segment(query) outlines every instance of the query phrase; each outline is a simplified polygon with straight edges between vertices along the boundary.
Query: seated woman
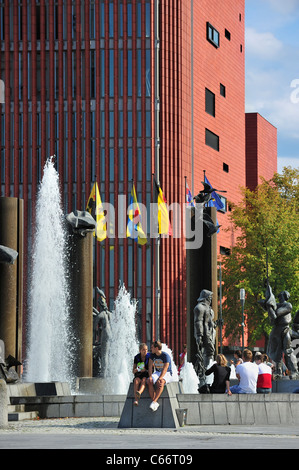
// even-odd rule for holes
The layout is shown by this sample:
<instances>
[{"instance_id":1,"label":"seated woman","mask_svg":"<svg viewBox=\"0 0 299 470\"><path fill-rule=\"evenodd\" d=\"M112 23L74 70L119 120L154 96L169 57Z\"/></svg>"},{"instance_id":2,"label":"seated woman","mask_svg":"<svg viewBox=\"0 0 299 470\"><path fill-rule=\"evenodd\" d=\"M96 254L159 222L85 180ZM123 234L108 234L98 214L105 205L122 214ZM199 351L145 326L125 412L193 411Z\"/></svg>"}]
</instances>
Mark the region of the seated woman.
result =
<instances>
[{"instance_id":1,"label":"seated woman","mask_svg":"<svg viewBox=\"0 0 299 470\"><path fill-rule=\"evenodd\" d=\"M134 376L134 394L135 398L134 405L138 406L139 399L145 388L148 375L148 365L149 357L148 348L146 343L141 343L139 347L139 352L134 358L133 372Z\"/></svg>"},{"instance_id":2,"label":"seated woman","mask_svg":"<svg viewBox=\"0 0 299 470\"><path fill-rule=\"evenodd\" d=\"M214 394L225 393L226 390L228 395L231 395L229 377L230 379L230 373L231 369L227 365L227 360L223 354L218 354L216 357L216 361L207 371L206 369L205 375L209 375L214 373L214 378L213 383L210 388L210 393L216 393Z\"/></svg>"}]
</instances>

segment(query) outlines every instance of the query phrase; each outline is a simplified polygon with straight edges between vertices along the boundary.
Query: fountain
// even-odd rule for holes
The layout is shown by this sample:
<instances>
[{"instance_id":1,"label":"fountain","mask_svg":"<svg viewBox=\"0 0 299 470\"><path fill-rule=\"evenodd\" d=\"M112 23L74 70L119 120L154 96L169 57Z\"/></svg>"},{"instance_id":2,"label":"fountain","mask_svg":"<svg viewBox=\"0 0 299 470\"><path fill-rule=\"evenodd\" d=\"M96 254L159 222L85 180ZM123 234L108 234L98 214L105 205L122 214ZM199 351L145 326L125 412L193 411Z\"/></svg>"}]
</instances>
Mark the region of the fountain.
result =
<instances>
[{"instance_id":1,"label":"fountain","mask_svg":"<svg viewBox=\"0 0 299 470\"><path fill-rule=\"evenodd\" d=\"M131 299L131 296L123 284L119 290L118 296L115 300L115 306L111 316L111 338L109 346L108 360L107 369L104 374L106 393L113 394L126 394L130 383L133 379L133 364L134 356L139 352L139 347L136 335L136 309L137 303L135 299Z\"/></svg>"},{"instance_id":2,"label":"fountain","mask_svg":"<svg viewBox=\"0 0 299 470\"><path fill-rule=\"evenodd\" d=\"M28 330L29 336L27 356L25 363L25 379L29 382L48 382L53 381L72 382L72 345L74 341L70 327L68 289L67 283L66 262L67 245L64 224L64 218L61 206L58 175L54 167L53 158L49 158L45 164L43 178L39 189L36 210L36 228L34 236L34 243L32 257L32 270L29 297L29 313Z\"/></svg>"},{"instance_id":3,"label":"fountain","mask_svg":"<svg viewBox=\"0 0 299 470\"><path fill-rule=\"evenodd\" d=\"M198 393L198 390L199 380L192 363L186 361L184 366L181 370L180 377L182 380L183 389L184 393Z\"/></svg>"}]
</instances>

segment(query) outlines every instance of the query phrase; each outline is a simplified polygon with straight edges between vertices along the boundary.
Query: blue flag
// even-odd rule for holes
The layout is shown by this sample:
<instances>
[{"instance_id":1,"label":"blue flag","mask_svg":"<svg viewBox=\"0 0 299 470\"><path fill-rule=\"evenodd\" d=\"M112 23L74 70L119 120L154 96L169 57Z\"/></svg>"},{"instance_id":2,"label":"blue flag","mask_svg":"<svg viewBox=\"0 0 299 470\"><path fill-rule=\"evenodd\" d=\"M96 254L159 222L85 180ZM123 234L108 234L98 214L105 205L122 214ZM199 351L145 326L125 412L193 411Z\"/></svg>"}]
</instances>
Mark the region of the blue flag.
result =
<instances>
[{"instance_id":1,"label":"blue flag","mask_svg":"<svg viewBox=\"0 0 299 470\"><path fill-rule=\"evenodd\" d=\"M208 204L210 208L212 206L216 207L217 210L222 210L224 209L224 205L221 200L221 199L218 194L214 191L211 194L211 199ZM206 176L204 178L205 181L204 182L208 184L212 189L213 187L208 180Z\"/></svg>"}]
</instances>

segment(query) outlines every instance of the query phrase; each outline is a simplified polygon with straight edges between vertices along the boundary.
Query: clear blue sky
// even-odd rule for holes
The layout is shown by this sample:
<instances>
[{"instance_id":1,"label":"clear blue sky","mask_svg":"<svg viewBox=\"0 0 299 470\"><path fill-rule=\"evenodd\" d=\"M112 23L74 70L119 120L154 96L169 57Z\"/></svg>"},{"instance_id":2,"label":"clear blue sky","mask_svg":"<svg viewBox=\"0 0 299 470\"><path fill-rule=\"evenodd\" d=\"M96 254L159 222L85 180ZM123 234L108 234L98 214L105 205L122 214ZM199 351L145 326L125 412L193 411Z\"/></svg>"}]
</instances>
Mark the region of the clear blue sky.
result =
<instances>
[{"instance_id":1,"label":"clear blue sky","mask_svg":"<svg viewBox=\"0 0 299 470\"><path fill-rule=\"evenodd\" d=\"M291 166L299 169L299 0L246 0L245 21L246 28L245 35L246 81L246 112L258 112L277 128L278 140L278 172L282 171L283 166Z\"/></svg>"}]
</instances>

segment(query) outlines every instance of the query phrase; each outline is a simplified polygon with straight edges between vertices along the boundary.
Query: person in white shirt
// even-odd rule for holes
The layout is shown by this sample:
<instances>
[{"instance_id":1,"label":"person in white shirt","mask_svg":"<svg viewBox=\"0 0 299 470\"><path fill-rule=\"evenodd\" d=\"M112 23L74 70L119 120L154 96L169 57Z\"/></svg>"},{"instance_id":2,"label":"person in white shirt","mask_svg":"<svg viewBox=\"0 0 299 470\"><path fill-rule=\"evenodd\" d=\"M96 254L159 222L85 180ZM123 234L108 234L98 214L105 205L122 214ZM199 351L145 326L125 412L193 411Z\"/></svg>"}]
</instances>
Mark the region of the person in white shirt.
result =
<instances>
[{"instance_id":1,"label":"person in white shirt","mask_svg":"<svg viewBox=\"0 0 299 470\"><path fill-rule=\"evenodd\" d=\"M258 366L259 370L257 384L257 393L271 393L272 391L272 372L271 367L267 364L268 358L267 354L262 355L259 351L255 355L254 361Z\"/></svg>"},{"instance_id":2,"label":"person in white shirt","mask_svg":"<svg viewBox=\"0 0 299 470\"><path fill-rule=\"evenodd\" d=\"M244 349L243 354L243 363L238 365L236 368L236 375L239 380L239 384L231 386L230 389L233 394L250 393L257 393L258 368L257 364L252 362L252 353L249 349Z\"/></svg>"}]
</instances>

